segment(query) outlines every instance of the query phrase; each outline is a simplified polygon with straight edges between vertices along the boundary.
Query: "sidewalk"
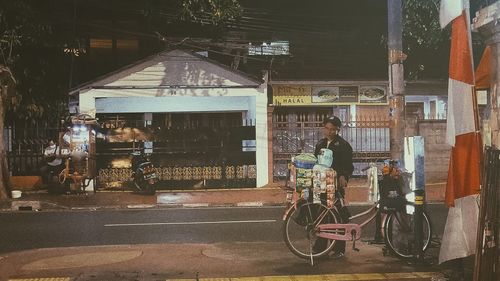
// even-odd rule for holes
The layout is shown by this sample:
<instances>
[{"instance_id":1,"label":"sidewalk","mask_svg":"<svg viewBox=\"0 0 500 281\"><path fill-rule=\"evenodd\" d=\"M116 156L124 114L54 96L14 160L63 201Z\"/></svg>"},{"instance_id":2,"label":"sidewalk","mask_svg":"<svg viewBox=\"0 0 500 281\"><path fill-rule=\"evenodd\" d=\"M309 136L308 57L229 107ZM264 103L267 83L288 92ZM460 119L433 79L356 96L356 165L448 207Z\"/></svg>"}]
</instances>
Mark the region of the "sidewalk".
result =
<instances>
[{"instance_id":1,"label":"sidewalk","mask_svg":"<svg viewBox=\"0 0 500 281\"><path fill-rule=\"evenodd\" d=\"M155 196L138 194L130 191L109 191L87 192L87 194L50 194L45 190L39 190L23 191L21 198L0 202L0 211L39 210L64 210L118 208L153 208L186 207L233 206L275 206L284 205L286 198L286 194L282 183L275 183L259 188L219 189L163 190L158 190ZM368 202L368 187L365 179L352 179L346 191L346 200L351 204L362 204ZM442 201L444 197L444 184L429 184L426 188L428 202Z\"/></svg>"},{"instance_id":2,"label":"sidewalk","mask_svg":"<svg viewBox=\"0 0 500 281\"><path fill-rule=\"evenodd\" d=\"M260 280L264 281L289 280L302 281L325 280L405 280L446 281L437 265L410 265L393 257L383 255L381 246L357 242L360 252L349 251L343 259L316 260L313 267L308 261L296 257L286 247L283 242L234 242L212 244L172 243L51 248L22 251L0 255L0 280L25 281L29 280L92 281L158 281L169 280L198 281L223 281L240 280L251 281Z\"/></svg>"}]
</instances>

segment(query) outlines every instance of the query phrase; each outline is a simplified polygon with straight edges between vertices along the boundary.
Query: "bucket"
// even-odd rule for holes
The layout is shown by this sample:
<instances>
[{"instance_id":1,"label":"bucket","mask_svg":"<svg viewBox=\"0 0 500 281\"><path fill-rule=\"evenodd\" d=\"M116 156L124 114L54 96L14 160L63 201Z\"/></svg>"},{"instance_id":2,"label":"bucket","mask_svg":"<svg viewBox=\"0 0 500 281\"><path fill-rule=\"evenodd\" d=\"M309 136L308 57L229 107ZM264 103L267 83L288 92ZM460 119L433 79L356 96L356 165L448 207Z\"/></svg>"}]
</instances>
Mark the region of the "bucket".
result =
<instances>
[{"instance_id":1,"label":"bucket","mask_svg":"<svg viewBox=\"0 0 500 281\"><path fill-rule=\"evenodd\" d=\"M331 166L333 162L333 151L329 149L323 148L322 148L318 156L318 163L327 167L331 167Z\"/></svg>"},{"instance_id":2,"label":"bucket","mask_svg":"<svg viewBox=\"0 0 500 281\"><path fill-rule=\"evenodd\" d=\"M11 193L13 199L20 198L22 193L20 190L12 190Z\"/></svg>"}]
</instances>

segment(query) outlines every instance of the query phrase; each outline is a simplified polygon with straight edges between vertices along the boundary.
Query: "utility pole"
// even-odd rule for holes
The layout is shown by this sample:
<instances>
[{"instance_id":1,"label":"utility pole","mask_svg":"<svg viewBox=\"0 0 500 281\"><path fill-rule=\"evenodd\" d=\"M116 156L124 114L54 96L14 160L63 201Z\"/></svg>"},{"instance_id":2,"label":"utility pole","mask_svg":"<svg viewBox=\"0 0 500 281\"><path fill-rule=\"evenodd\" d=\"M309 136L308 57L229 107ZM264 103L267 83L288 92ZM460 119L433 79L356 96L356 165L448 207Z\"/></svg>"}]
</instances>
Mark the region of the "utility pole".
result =
<instances>
[{"instance_id":1,"label":"utility pole","mask_svg":"<svg viewBox=\"0 0 500 281\"><path fill-rule=\"evenodd\" d=\"M402 33L403 29L402 20L402 0L387 0L388 12L388 68L389 86L388 91L390 111L390 148L391 158L402 161L403 157L403 138L405 134L405 111L404 82L404 71L403 62L406 57L402 50Z\"/></svg>"},{"instance_id":2,"label":"utility pole","mask_svg":"<svg viewBox=\"0 0 500 281\"><path fill-rule=\"evenodd\" d=\"M477 12L473 22L473 30L477 30L483 35L491 49L491 58L490 65L491 69L490 78L490 107L488 128L490 128L490 133L484 133L484 140L490 140L492 147L487 149L483 159L483 170L481 187L479 219L476 240L476 251L473 281L486 280L497 280L500 275L500 261L498 258L500 251L498 222L500 217L500 212L498 206L500 199L500 178L498 174L500 166L500 96L497 89L500 85L500 26L498 23L500 20L500 2L497 1L492 4L484 8Z\"/></svg>"}]
</instances>

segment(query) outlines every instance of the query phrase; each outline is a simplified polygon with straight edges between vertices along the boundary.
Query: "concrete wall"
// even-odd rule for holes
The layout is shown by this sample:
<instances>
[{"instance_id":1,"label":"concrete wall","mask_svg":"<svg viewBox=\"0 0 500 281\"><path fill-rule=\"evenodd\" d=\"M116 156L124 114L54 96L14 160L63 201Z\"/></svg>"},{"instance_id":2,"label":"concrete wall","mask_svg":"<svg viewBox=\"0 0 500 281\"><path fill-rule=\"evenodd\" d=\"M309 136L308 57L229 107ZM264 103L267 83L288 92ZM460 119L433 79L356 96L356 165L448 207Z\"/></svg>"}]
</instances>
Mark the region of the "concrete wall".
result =
<instances>
[{"instance_id":1,"label":"concrete wall","mask_svg":"<svg viewBox=\"0 0 500 281\"><path fill-rule=\"evenodd\" d=\"M419 120L416 124L416 135L424 136L425 148L425 171L426 183L433 183L446 182L448 172L449 160L451 150L451 146L446 143L446 120Z\"/></svg>"}]
</instances>

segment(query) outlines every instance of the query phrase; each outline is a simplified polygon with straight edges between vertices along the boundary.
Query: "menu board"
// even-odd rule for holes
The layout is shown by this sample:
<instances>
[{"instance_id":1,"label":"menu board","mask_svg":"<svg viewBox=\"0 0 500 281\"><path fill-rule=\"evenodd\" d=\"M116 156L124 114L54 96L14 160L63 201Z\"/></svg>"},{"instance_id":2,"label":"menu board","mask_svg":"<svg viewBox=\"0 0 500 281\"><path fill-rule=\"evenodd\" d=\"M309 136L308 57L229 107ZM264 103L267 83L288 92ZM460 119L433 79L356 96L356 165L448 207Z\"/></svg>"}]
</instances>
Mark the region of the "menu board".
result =
<instances>
[{"instance_id":1,"label":"menu board","mask_svg":"<svg viewBox=\"0 0 500 281\"><path fill-rule=\"evenodd\" d=\"M340 86L339 89L339 102L346 103L354 103L358 102L359 87L357 86Z\"/></svg>"},{"instance_id":2,"label":"menu board","mask_svg":"<svg viewBox=\"0 0 500 281\"><path fill-rule=\"evenodd\" d=\"M312 88L312 103L319 104L350 104L358 102L358 86L318 86Z\"/></svg>"},{"instance_id":3,"label":"menu board","mask_svg":"<svg viewBox=\"0 0 500 281\"><path fill-rule=\"evenodd\" d=\"M360 87L359 96L359 103L362 104L387 104L388 101L387 96L387 92L385 87L373 86L362 86Z\"/></svg>"},{"instance_id":4,"label":"menu board","mask_svg":"<svg viewBox=\"0 0 500 281\"><path fill-rule=\"evenodd\" d=\"M339 87L333 86L328 86L324 87L313 87L312 90L312 103L316 103L314 104L321 103L331 103L338 102L339 98Z\"/></svg>"}]
</instances>

